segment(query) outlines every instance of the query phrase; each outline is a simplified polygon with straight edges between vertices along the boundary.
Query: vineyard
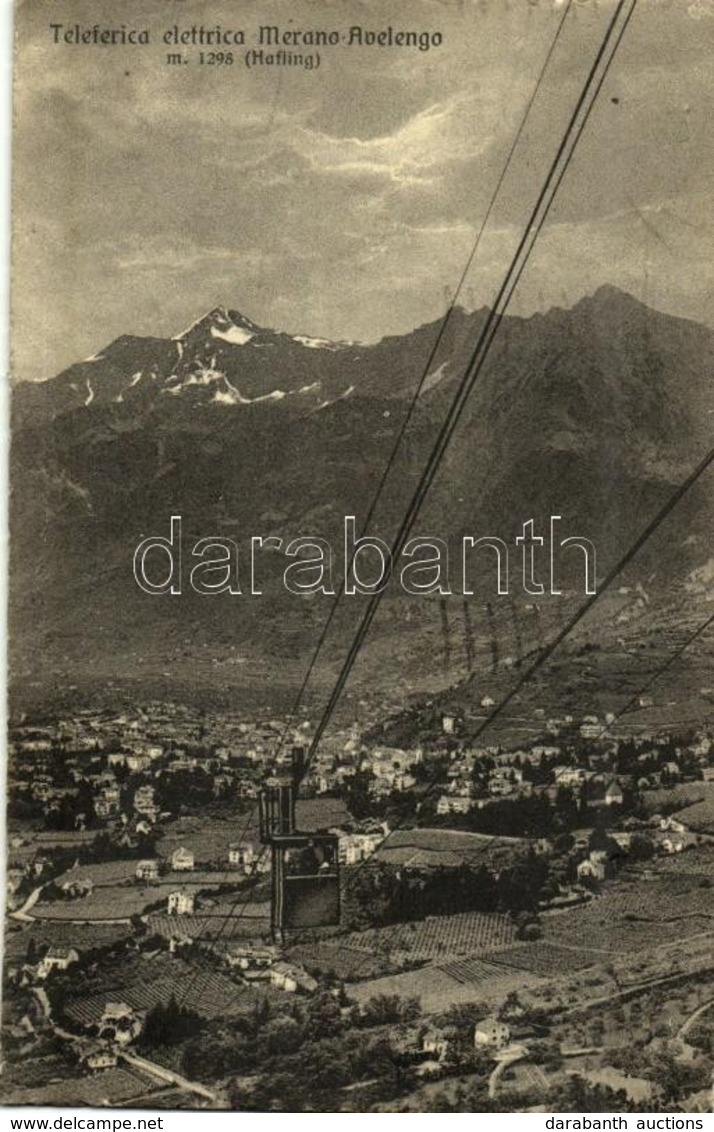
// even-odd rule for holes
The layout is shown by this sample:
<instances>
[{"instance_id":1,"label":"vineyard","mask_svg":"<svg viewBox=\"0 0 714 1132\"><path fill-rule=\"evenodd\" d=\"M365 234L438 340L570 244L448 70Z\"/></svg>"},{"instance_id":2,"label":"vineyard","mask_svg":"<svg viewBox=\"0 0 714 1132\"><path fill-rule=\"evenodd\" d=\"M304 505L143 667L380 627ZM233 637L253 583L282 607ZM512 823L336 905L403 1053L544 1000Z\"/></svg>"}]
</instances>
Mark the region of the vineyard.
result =
<instances>
[{"instance_id":1,"label":"vineyard","mask_svg":"<svg viewBox=\"0 0 714 1132\"><path fill-rule=\"evenodd\" d=\"M492 982L496 978L503 977L505 971L494 963L486 960L476 958L455 959L445 963L439 964L438 969L461 985L465 986L475 984Z\"/></svg>"},{"instance_id":2,"label":"vineyard","mask_svg":"<svg viewBox=\"0 0 714 1132\"><path fill-rule=\"evenodd\" d=\"M75 924L64 921L37 921L24 930L6 933L5 956L11 958L24 957L31 940L38 947L52 946L76 948L80 954L103 947L107 947L129 938L133 932L128 925L107 923L91 924Z\"/></svg>"},{"instance_id":3,"label":"vineyard","mask_svg":"<svg viewBox=\"0 0 714 1132\"><path fill-rule=\"evenodd\" d=\"M608 953L642 949L689 937L705 931L714 931L714 888L702 886L701 877L679 875L662 877L636 885L619 885L585 906L566 913L543 917L543 934L554 943L561 942Z\"/></svg>"},{"instance_id":4,"label":"vineyard","mask_svg":"<svg viewBox=\"0 0 714 1132\"><path fill-rule=\"evenodd\" d=\"M135 1098L144 1097L151 1093L151 1100L163 1093L165 1087L149 1076L132 1069L113 1068L91 1076L53 1081L43 1087L30 1089L25 1095L21 1089L13 1092L13 1102L19 1105L28 1104L39 1106L87 1106L94 1107L127 1104Z\"/></svg>"},{"instance_id":5,"label":"vineyard","mask_svg":"<svg viewBox=\"0 0 714 1132\"><path fill-rule=\"evenodd\" d=\"M561 948L547 942L534 942L516 946L490 955L486 958L470 957L452 960L439 964L439 969L463 985L489 983L508 975L520 972L547 978L576 971L590 967L602 960L602 956L580 950Z\"/></svg>"},{"instance_id":6,"label":"vineyard","mask_svg":"<svg viewBox=\"0 0 714 1132\"><path fill-rule=\"evenodd\" d=\"M529 972L540 977L551 977L586 969L602 961L603 956L585 949L564 948L547 942L537 941L512 948L491 957L491 962L501 967Z\"/></svg>"},{"instance_id":7,"label":"vineyard","mask_svg":"<svg viewBox=\"0 0 714 1132\"><path fill-rule=\"evenodd\" d=\"M71 1022L81 1027L90 1027L99 1023L108 1001L124 1002L140 1013L145 1013L159 1003L167 1005L172 998L188 1009L193 1010L208 1020L241 1014L252 1008L258 996L251 990L242 987L221 973L203 968L195 968L175 960L172 974L112 986L100 992L69 998L64 1005L64 1013Z\"/></svg>"},{"instance_id":8,"label":"vineyard","mask_svg":"<svg viewBox=\"0 0 714 1132\"><path fill-rule=\"evenodd\" d=\"M353 933L343 938L344 946L352 950L363 951L375 956L389 957L393 960L431 960L449 956L487 954L501 949L516 940L516 929L512 920L504 915L472 912L440 917L429 917L422 921L414 921Z\"/></svg>"},{"instance_id":9,"label":"vineyard","mask_svg":"<svg viewBox=\"0 0 714 1132\"><path fill-rule=\"evenodd\" d=\"M687 850L685 853L664 857L657 861L656 866L657 873L662 875L693 876L709 879L714 883L714 846L710 844L705 844Z\"/></svg>"},{"instance_id":10,"label":"vineyard","mask_svg":"<svg viewBox=\"0 0 714 1132\"><path fill-rule=\"evenodd\" d=\"M313 975L332 975L339 980L350 981L376 977L399 969L399 965L383 957L336 943L299 944L289 949L286 955L288 960L300 963Z\"/></svg>"},{"instance_id":11,"label":"vineyard","mask_svg":"<svg viewBox=\"0 0 714 1132\"><path fill-rule=\"evenodd\" d=\"M648 814L653 814L665 812L674 812L679 819L682 815L680 811L706 799L710 794L714 796L714 785L703 782L685 782L672 787L647 790L643 793L643 803Z\"/></svg>"},{"instance_id":12,"label":"vineyard","mask_svg":"<svg viewBox=\"0 0 714 1132\"><path fill-rule=\"evenodd\" d=\"M482 865L508 865L520 854L527 843L517 838L497 837L448 829L424 829L397 830L388 837L377 850L376 856L387 864L404 865L418 857L420 867L458 867L464 865L476 868Z\"/></svg>"},{"instance_id":13,"label":"vineyard","mask_svg":"<svg viewBox=\"0 0 714 1132\"><path fill-rule=\"evenodd\" d=\"M709 788L704 798L680 811L677 815L688 827L698 832L714 832L714 789L711 788L711 784L706 784Z\"/></svg>"}]
</instances>

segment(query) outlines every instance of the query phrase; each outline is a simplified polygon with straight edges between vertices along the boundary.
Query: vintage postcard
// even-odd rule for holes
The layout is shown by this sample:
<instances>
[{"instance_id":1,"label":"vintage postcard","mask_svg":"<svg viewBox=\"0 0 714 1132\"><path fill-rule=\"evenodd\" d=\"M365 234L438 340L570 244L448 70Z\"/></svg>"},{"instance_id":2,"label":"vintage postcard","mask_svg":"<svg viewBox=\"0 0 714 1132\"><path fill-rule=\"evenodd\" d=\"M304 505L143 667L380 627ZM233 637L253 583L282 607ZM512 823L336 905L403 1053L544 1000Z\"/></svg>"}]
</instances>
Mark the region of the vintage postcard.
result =
<instances>
[{"instance_id":1,"label":"vintage postcard","mask_svg":"<svg viewBox=\"0 0 714 1132\"><path fill-rule=\"evenodd\" d=\"M1 1097L6 1106L267 1112L489 1113L546 1114L669 1114L667 1128L704 1128L714 1072L714 317L713 202L714 3L710 0L16 0L14 21L8 763Z\"/></svg>"}]
</instances>

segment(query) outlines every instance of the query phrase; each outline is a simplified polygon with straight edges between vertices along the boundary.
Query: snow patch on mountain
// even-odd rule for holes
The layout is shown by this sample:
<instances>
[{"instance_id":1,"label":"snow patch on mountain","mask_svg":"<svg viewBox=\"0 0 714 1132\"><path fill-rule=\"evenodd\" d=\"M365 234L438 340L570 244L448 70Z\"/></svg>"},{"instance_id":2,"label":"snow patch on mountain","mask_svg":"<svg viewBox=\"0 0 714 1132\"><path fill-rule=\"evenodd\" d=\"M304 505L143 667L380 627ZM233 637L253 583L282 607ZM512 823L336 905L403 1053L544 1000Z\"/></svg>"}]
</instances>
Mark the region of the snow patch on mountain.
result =
<instances>
[{"instance_id":1,"label":"snow patch on mountain","mask_svg":"<svg viewBox=\"0 0 714 1132\"><path fill-rule=\"evenodd\" d=\"M422 384L420 395L435 387L443 378L448 365L448 361L445 361L436 369L429 373Z\"/></svg>"},{"instance_id":2,"label":"snow patch on mountain","mask_svg":"<svg viewBox=\"0 0 714 1132\"><path fill-rule=\"evenodd\" d=\"M316 412L320 411L349 397L354 392L355 386L351 385L333 400L325 400L320 403L314 411Z\"/></svg>"},{"instance_id":3,"label":"snow patch on mountain","mask_svg":"<svg viewBox=\"0 0 714 1132\"><path fill-rule=\"evenodd\" d=\"M284 390L277 389L266 394L253 398L253 402L272 401L282 400L288 395Z\"/></svg>"},{"instance_id":4,"label":"snow patch on mountain","mask_svg":"<svg viewBox=\"0 0 714 1132\"><path fill-rule=\"evenodd\" d=\"M253 333L234 324L230 324L225 330L220 329L215 326L211 326L210 332L212 337L218 339L228 342L229 344L241 346L246 344L254 337Z\"/></svg>"},{"instance_id":5,"label":"snow patch on mountain","mask_svg":"<svg viewBox=\"0 0 714 1132\"><path fill-rule=\"evenodd\" d=\"M301 335L294 335L293 339L309 349L323 349L336 350L340 348L339 344L327 339L313 337Z\"/></svg>"},{"instance_id":6,"label":"snow patch on mountain","mask_svg":"<svg viewBox=\"0 0 714 1132\"><path fill-rule=\"evenodd\" d=\"M232 406L237 405L245 405L251 403L251 399L244 397L238 389L224 375L224 384L226 388L217 390L214 395L213 402L219 404L223 404Z\"/></svg>"}]
</instances>

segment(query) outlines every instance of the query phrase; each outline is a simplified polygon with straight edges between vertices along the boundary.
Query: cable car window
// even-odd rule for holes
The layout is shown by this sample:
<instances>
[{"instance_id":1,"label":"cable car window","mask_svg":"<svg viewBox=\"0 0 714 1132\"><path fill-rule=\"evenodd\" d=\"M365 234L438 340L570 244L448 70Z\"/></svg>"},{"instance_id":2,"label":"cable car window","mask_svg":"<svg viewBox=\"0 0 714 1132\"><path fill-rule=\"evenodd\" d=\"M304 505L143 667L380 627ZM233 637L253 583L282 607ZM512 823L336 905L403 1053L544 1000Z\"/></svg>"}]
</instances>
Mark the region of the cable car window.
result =
<instances>
[{"instance_id":1,"label":"cable car window","mask_svg":"<svg viewBox=\"0 0 714 1132\"><path fill-rule=\"evenodd\" d=\"M280 926L287 929L329 926L339 924L340 907L337 838L329 835L304 835L284 839L290 844L284 844L279 848L280 862L276 879Z\"/></svg>"}]
</instances>

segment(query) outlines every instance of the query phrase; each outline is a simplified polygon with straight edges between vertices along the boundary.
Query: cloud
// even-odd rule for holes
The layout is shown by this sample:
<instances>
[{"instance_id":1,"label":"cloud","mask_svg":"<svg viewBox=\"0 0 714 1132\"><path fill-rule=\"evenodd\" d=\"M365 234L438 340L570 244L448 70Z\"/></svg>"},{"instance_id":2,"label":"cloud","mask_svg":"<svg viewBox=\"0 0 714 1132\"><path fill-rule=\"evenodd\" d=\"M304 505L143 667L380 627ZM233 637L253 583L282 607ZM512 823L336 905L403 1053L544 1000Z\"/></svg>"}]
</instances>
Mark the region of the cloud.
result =
<instances>
[{"instance_id":1,"label":"cloud","mask_svg":"<svg viewBox=\"0 0 714 1132\"><path fill-rule=\"evenodd\" d=\"M336 49L317 72L229 69L160 66L158 54L55 47L48 43L46 25L56 14L52 0L34 0L18 7L15 162L15 372L26 377L46 376L124 332L171 334L218 301L244 309L253 320L326 337L372 339L409 328L442 312L445 289L452 291L471 250L563 11L553 2L500 4L471 0L449 5L431 0L390 0L389 23L443 30L444 47L427 53ZM650 291L660 304L695 317L712 318L705 297L711 274L702 251L710 237L714 145L707 116L714 71L712 0L675 4L650 0L639 6L561 189L548 228L516 298L523 312L579 295L607 280ZM525 222L613 7L609 2L573 5L482 241L470 285L476 302L491 294ZM250 27L250 4L195 0L190 22ZM274 23L315 26L315 3L275 0ZM329 23L374 25L378 7L334 0ZM116 22L110 0L72 0L76 20ZM166 4L148 0L140 20L160 29L166 21Z\"/></svg>"}]
</instances>

